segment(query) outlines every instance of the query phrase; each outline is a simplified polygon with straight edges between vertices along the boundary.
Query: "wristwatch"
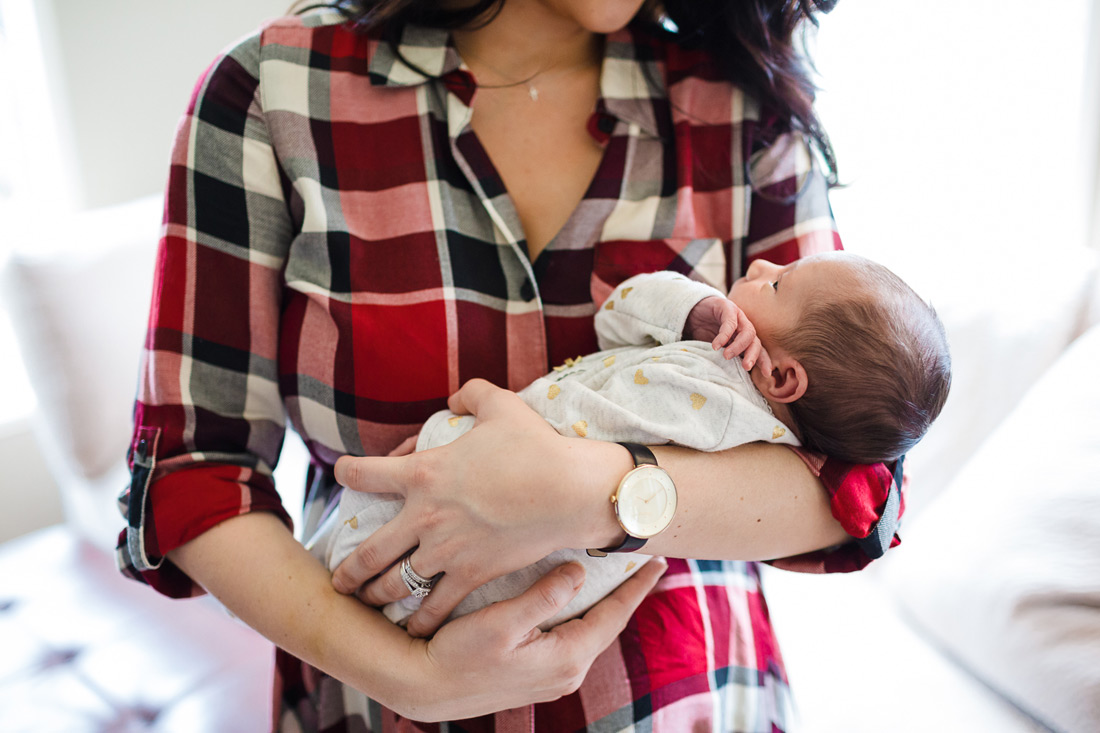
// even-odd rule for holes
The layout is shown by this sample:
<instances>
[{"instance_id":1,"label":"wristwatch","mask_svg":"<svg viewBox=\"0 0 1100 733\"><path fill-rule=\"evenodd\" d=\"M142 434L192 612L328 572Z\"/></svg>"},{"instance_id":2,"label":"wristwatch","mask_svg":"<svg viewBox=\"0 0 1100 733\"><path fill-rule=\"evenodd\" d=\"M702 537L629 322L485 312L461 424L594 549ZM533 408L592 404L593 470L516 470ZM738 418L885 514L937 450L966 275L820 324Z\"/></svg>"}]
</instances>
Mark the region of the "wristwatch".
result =
<instances>
[{"instance_id":1,"label":"wristwatch","mask_svg":"<svg viewBox=\"0 0 1100 733\"><path fill-rule=\"evenodd\" d=\"M626 534L626 538L620 544L599 549L588 549L587 554L594 557L602 557L612 552L630 552L638 550L646 544L647 540L665 530L670 525L676 510L677 494L675 485L668 473L657 465L656 457L648 447L632 443L619 443L631 453L635 467L625 475L610 498L617 521Z\"/></svg>"}]
</instances>

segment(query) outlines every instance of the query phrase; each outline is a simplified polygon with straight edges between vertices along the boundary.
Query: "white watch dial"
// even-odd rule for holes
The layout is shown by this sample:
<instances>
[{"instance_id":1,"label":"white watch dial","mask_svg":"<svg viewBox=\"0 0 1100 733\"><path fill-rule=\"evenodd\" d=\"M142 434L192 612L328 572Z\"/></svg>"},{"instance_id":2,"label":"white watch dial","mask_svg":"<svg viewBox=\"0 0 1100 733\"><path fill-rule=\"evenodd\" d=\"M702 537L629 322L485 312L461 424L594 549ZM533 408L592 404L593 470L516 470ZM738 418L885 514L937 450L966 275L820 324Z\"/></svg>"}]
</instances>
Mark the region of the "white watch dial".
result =
<instances>
[{"instance_id":1,"label":"white watch dial","mask_svg":"<svg viewBox=\"0 0 1100 733\"><path fill-rule=\"evenodd\" d=\"M644 465L636 468L626 475L620 485L617 495L617 516L624 530L633 536L643 538L651 537L666 529L671 522L676 509L676 489L667 472L657 466Z\"/></svg>"}]
</instances>

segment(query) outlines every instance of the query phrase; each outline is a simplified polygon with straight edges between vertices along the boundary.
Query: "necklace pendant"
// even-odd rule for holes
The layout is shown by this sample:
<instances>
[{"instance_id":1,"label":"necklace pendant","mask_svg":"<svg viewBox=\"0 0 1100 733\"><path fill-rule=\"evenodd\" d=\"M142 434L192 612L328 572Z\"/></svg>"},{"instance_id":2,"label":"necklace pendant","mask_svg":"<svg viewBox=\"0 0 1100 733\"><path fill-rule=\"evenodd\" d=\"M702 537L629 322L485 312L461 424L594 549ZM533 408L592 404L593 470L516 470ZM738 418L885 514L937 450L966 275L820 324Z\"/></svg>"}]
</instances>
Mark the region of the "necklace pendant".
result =
<instances>
[{"instance_id":1,"label":"necklace pendant","mask_svg":"<svg viewBox=\"0 0 1100 733\"><path fill-rule=\"evenodd\" d=\"M531 85L528 85L529 95L532 101L536 101L537 102L539 98L539 94L537 88Z\"/></svg>"}]
</instances>

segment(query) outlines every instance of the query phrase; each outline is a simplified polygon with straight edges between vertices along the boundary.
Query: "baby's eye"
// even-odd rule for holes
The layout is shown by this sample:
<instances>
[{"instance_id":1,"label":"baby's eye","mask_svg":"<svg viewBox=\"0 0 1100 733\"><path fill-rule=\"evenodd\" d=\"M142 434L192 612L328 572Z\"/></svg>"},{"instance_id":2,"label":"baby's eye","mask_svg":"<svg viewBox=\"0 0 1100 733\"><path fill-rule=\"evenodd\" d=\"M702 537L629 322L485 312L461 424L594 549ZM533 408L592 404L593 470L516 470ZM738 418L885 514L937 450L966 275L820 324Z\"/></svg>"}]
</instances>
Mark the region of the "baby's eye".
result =
<instances>
[{"instance_id":1,"label":"baby's eye","mask_svg":"<svg viewBox=\"0 0 1100 733\"><path fill-rule=\"evenodd\" d=\"M778 291L778 280L776 280L771 282L774 291Z\"/></svg>"}]
</instances>

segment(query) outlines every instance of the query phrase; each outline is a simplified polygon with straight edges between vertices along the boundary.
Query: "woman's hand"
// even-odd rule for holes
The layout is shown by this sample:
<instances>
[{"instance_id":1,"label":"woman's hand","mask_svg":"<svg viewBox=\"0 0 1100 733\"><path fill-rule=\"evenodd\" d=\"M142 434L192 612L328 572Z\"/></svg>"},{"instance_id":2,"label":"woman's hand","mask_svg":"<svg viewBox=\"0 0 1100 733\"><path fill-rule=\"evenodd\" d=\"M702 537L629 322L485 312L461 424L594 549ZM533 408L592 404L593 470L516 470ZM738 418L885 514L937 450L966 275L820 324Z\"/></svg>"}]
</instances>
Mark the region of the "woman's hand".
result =
<instances>
[{"instance_id":1,"label":"woman's hand","mask_svg":"<svg viewBox=\"0 0 1100 733\"><path fill-rule=\"evenodd\" d=\"M334 571L333 586L342 593L355 593L369 605L381 605L409 595L395 563L411 550L410 563L415 572L426 577L444 573L407 626L412 635L427 635L440 626L457 604L479 585L535 562L551 552L567 547L605 546L622 537L606 500L615 484L632 466L628 453L616 445L562 437L513 393L496 387L484 380L472 380L449 399L449 406L455 413L476 415L476 427L452 443L431 450L400 457L340 458L335 467L337 481L351 489L404 495L406 504L398 516L368 538Z\"/></svg>"},{"instance_id":2,"label":"woman's hand","mask_svg":"<svg viewBox=\"0 0 1100 733\"><path fill-rule=\"evenodd\" d=\"M554 699L577 690L595 659L622 631L633 612L662 575L668 564L656 557L583 616L543 632L536 625L560 611L574 597L584 581L584 568L571 562L547 574L521 596L492 605L447 624L430 640L417 642L423 652L424 669L415 670L403 694L421 697L395 707L409 718L427 721L452 720Z\"/></svg>"}]
</instances>

